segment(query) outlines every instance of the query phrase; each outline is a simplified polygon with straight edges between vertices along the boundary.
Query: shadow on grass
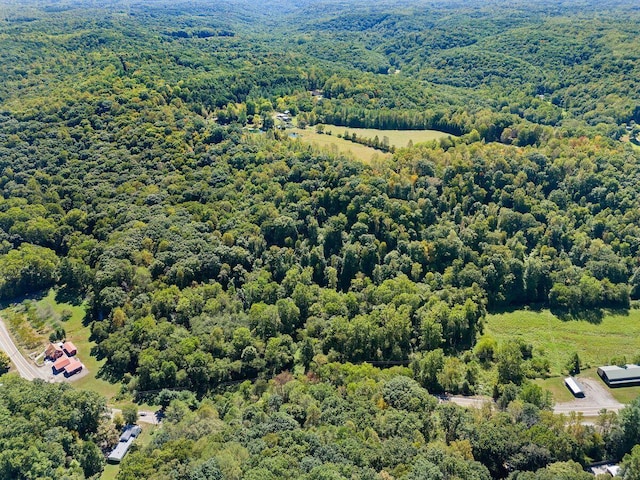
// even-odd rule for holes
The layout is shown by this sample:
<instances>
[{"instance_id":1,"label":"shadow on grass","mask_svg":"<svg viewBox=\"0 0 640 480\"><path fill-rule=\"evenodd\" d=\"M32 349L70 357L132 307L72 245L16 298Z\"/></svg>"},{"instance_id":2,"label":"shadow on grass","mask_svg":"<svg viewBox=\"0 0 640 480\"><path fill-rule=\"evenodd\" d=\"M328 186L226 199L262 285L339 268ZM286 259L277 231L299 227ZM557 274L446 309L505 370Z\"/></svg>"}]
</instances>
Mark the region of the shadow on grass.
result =
<instances>
[{"instance_id":1,"label":"shadow on grass","mask_svg":"<svg viewBox=\"0 0 640 480\"><path fill-rule=\"evenodd\" d=\"M65 303L70 304L74 306L80 306L84 298L82 292L78 290L74 290L66 287L62 287L56 291L55 297L55 301L59 303Z\"/></svg>"},{"instance_id":2,"label":"shadow on grass","mask_svg":"<svg viewBox=\"0 0 640 480\"><path fill-rule=\"evenodd\" d=\"M28 293L23 295L10 299L0 301L0 310L3 310L13 305L20 304L27 300L34 302L40 301L48 295L48 290L44 290L36 292Z\"/></svg>"},{"instance_id":3,"label":"shadow on grass","mask_svg":"<svg viewBox=\"0 0 640 480\"><path fill-rule=\"evenodd\" d=\"M602 308L580 309L555 309L553 308L549 311L563 321L572 321L570 320L585 321L594 324L600 324L605 316L610 315L629 316L629 309L608 309Z\"/></svg>"},{"instance_id":4,"label":"shadow on grass","mask_svg":"<svg viewBox=\"0 0 640 480\"><path fill-rule=\"evenodd\" d=\"M96 374L96 378L99 379L104 380L112 384L116 384L122 380L121 376L119 375L111 369L108 362L107 362L101 366ZM92 350L92 356L94 353L92 348Z\"/></svg>"},{"instance_id":5,"label":"shadow on grass","mask_svg":"<svg viewBox=\"0 0 640 480\"><path fill-rule=\"evenodd\" d=\"M525 305L521 304L509 305L504 305L492 307L488 309L488 313L493 314L505 314L523 311L523 310L538 313L542 312L544 309L548 309L548 305L541 303L536 303Z\"/></svg>"}]
</instances>

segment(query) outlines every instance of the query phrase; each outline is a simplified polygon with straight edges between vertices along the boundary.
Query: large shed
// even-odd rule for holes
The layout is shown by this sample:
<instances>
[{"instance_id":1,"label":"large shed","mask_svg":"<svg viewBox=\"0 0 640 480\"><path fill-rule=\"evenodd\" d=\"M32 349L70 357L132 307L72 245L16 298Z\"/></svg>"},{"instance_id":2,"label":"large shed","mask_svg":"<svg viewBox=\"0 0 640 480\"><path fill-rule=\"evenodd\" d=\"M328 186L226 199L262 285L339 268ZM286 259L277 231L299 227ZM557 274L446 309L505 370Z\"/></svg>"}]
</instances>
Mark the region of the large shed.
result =
<instances>
[{"instance_id":1,"label":"large shed","mask_svg":"<svg viewBox=\"0 0 640 480\"><path fill-rule=\"evenodd\" d=\"M599 367L597 371L598 374L609 387L616 387L640 385L640 365L628 364L623 366L607 366Z\"/></svg>"},{"instance_id":2,"label":"large shed","mask_svg":"<svg viewBox=\"0 0 640 480\"><path fill-rule=\"evenodd\" d=\"M566 385L575 397L577 397L581 398L585 396L585 394L580 384L572 377L568 377L564 379Z\"/></svg>"}]
</instances>

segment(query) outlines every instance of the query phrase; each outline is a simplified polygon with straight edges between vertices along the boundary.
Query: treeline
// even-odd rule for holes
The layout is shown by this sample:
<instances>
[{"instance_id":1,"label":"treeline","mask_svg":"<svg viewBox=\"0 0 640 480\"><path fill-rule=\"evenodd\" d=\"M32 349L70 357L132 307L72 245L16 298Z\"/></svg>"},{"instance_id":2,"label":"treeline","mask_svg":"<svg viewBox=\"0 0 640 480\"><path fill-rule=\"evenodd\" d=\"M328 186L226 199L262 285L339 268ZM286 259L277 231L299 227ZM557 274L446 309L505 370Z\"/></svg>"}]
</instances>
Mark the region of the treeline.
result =
<instances>
[{"instance_id":1,"label":"treeline","mask_svg":"<svg viewBox=\"0 0 640 480\"><path fill-rule=\"evenodd\" d=\"M6 479L25 480L36 478L66 478L72 480L82 480L86 478L94 478L102 472L105 462L102 448L112 444L114 435L117 443L118 434L107 414L105 399L94 392L75 390L67 384L56 384L39 381L28 382L12 374L0 376L1 385L0 390L0 478Z\"/></svg>"},{"instance_id":2,"label":"treeline","mask_svg":"<svg viewBox=\"0 0 640 480\"><path fill-rule=\"evenodd\" d=\"M589 461L622 456L639 440L636 421L640 406L636 400L619 414L603 413L595 421L595 425L584 425L581 416L554 416L541 388L533 383L520 388L510 385L505 388L498 409L469 410L448 402L439 402L407 375L407 370L399 367L383 370L366 365L328 363L305 375L280 374L269 382L243 383L236 390L199 402L190 392L162 391L157 399L165 408L165 419L159 432L149 446L129 455L123 462L118 478L122 480L169 477L181 474L190 479L214 478L237 479L374 479L386 476L403 480L459 478L485 480L496 478L539 480L562 478L570 480L587 480L594 477L582 470ZM623 464L633 472L636 468L630 455Z\"/></svg>"},{"instance_id":3,"label":"treeline","mask_svg":"<svg viewBox=\"0 0 640 480\"><path fill-rule=\"evenodd\" d=\"M6 227L3 277L14 295L52 284L89 295L97 355L108 359L105 370L117 379L125 379L131 392L170 386L192 389L201 395L224 382L264 376L310 362L317 354L339 361L408 361L414 353L442 348L449 356L472 347L486 308L538 304L577 314L583 308L629 308L631 299L639 296L636 257L638 251L637 195L639 190L633 151L605 140L553 140L546 148L528 148L463 143L444 150L431 146L401 150L392 164L369 167L323 154L303 145L255 137L243 138L238 127L189 126L188 143L176 142L176 135L148 137L155 127L149 122L114 138L129 153L108 159L112 143L68 143L67 179L58 174L58 142L47 143L48 127L18 134L11 164L5 164L2 184L12 199L3 201L1 220ZM30 156L22 154L22 135L35 136L40 146L38 161L51 160L43 169L30 170ZM120 185L116 191L94 178L110 179ZM470 381L456 389L473 391L475 382ZM107 161L86 161L98 152ZM112 121L129 112L123 107ZM14 208L25 200L30 207Z\"/></svg>"}]
</instances>

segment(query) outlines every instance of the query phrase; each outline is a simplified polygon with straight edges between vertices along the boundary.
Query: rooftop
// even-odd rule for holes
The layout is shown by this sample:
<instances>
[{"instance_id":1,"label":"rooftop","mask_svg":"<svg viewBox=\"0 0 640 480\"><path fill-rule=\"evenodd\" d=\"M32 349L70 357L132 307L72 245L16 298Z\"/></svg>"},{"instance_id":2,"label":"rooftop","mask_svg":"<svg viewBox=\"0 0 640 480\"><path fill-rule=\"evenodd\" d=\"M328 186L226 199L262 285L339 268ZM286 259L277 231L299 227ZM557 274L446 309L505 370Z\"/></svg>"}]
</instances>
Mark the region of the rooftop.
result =
<instances>
[{"instance_id":1,"label":"rooftop","mask_svg":"<svg viewBox=\"0 0 640 480\"><path fill-rule=\"evenodd\" d=\"M118 443L114 449L109 455L107 459L111 462L119 463L123 459L135 438L131 437L126 441L122 441Z\"/></svg>"},{"instance_id":2,"label":"rooftop","mask_svg":"<svg viewBox=\"0 0 640 480\"><path fill-rule=\"evenodd\" d=\"M69 362L67 363L69 364L64 367L64 369L67 374L71 374L84 367L83 366L82 363L78 360L74 358L68 358Z\"/></svg>"},{"instance_id":3,"label":"rooftop","mask_svg":"<svg viewBox=\"0 0 640 480\"><path fill-rule=\"evenodd\" d=\"M607 379L611 381L624 380L634 378L640 378L640 366L633 364L629 364L622 366L604 366L599 368L598 370L606 375Z\"/></svg>"},{"instance_id":4,"label":"rooftop","mask_svg":"<svg viewBox=\"0 0 640 480\"><path fill-rule=\"evenodd\" d=\"M69 357L67 357L63 356L54 362L53 366L56 370L60 370L66 367L70 364L71 360Z\"/></svg>"}]
</instances>

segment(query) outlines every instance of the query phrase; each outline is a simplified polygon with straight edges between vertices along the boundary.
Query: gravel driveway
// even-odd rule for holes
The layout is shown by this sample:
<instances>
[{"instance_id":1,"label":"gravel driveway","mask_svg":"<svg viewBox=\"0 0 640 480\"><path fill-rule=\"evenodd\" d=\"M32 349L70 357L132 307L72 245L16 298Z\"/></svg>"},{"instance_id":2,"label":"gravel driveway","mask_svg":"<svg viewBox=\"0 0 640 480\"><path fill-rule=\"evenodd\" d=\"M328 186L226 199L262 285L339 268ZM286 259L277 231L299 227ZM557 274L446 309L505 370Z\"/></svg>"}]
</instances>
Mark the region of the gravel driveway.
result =
<instances>
[{"instance_id":1,"label":"gravel driveway","mask_svg":"<svg viewBox=\"0 0 640 480\"><path fill-rule=\"evenodd\" d=\"M618 412L625 406L613 398L607 386L600 380L588 378L579 378L578 381L582 385L585 396L584 398L577 398L569 402L557 403L554 408L554 413L562 413L579 412L586 416L597 416L602 409Z\"/></svg>"}]
</instances>

